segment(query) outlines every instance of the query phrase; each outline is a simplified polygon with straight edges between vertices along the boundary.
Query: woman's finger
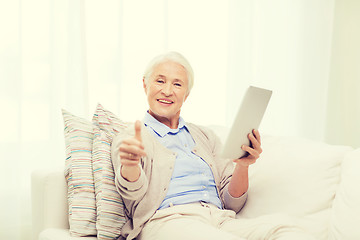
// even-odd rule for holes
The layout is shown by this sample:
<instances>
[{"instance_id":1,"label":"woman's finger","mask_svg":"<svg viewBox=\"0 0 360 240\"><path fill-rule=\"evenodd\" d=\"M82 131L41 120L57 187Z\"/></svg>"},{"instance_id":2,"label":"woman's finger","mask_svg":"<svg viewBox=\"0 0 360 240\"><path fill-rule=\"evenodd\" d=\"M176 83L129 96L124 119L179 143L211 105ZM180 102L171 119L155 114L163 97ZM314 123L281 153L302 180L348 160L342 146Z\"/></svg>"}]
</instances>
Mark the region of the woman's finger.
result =
<instances>
[{"instance_id":1,"label":"woman's finger","mask_svg":"<svg viewBox=\"0 0 360 240\"><path fill-rule=\"evenodd\" d=\"M253 157L257 159L258 157L259 159L259 154L260 156L259 152L252 148L248 146L244 145L242 146L242 150L243 150L247 152Z\"/></svg>"},{"instance_id":2,"label":"woman's finger","mask_svg":"<svg viewBox=\"0 0 360 240\"><path fill-rule=\"evenodd\" d=\"M261 137L259 131L254 129L253 132L254 135L257 140L260 144L261 146Z\"/></svg>"},{"instance_id":3,"label":"woman's finger","mask_svg":"<svg viewBox=\"0 0 360 240\"><path fill-rule=\"evenodd\" d=\"M257 150L261 149L261 146L260 142L256 139L254 135L250 133L248 136L249 139L252 145L252 149L253 148Z\"/></svg>"},{"instance_id":4,"label":"woman's finger","mask_svg":"<svg viewBox=\"0 0 360 240\"><path fill-rule=\"evenodd\" d=\"M262 152L261 143L257 137L252 134L248 134L250 135L248 136L252 144L252 146L260 155ZM258 137L260 138L259 134Z\"/></svg>"},{"instance_id":5,"label":"woman's finger","mask_svg":"<svg viewBox=\"0 0 360 240\"><path fill-rule=\"evenodd\" d=\"M140 156L140 157L145 156L146 156L146 152L142 149L137 146L133 145L131 145L121 144L119 148L121 154L121 152L129 153Z\"/></svg>"},{"instance_id":6,"label":"woman's finger","mask_svg":"<svg viewBox=\"0 0 360 240\"><path fill-rule=\"evenodd\" d=\"M125 152L120 152L119 154L121 159L135 160L139 160L140 158L140 156L136 154Z\"/></svg>"},{"instance_id":7,"label":"woman's finger","mask_svg":"<svg viewBox=\"0 0 360 240\"><path fill-rule=\"evenodd\" d=\"M139 161L130 160L126 159L120 159L121 166L122 165L131 166L135 166L139 164Z\"/></svg>"},{"instance_id":8,"label":"woman's finger","mask_svg":"<svg viewBox=\"0 0 360 240\"><path fill-rule=\"evenodd\" d=\"M144 147L142 143L143 142L141 142L138 140L134 138L128 138L130 139L126 139L122 141L122 144L129 145L134 145L142 149L144 149Z\"/></svg>"}]
</instances>

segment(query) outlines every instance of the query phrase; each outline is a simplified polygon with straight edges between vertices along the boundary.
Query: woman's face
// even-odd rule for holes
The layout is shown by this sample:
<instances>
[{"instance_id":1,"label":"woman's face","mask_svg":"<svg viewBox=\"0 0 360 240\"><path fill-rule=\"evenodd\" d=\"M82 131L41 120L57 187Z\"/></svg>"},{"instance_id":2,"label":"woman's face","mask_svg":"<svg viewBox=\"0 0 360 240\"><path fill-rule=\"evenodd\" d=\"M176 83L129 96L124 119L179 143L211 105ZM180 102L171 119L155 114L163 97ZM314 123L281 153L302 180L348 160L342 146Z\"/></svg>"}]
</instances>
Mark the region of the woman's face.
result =
<instances>
[{"instance_id":1,"label":"woman's face","mask_svg":"<svg viewBox=\"0 0 360 240\"><path fill-rule=\"evenodd\" d=\"M177 63L171 61L167 61L156 66L148 80L147 85L143 80L143 83L149 106L149 113L159 121L171 128L177 128L181 108L187 97L188 81L187 73L184 67Z\"/></svg>"}]
</instances>

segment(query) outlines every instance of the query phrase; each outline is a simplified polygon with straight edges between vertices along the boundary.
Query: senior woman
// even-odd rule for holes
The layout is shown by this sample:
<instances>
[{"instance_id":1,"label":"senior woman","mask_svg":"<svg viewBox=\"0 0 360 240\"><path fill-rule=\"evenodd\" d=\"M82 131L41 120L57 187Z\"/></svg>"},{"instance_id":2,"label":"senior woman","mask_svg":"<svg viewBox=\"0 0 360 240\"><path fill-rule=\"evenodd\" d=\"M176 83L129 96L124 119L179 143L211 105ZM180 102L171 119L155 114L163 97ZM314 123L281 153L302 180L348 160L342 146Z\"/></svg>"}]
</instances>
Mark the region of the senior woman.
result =
<instances>
[{"instance_id":1,"label":"senior woman","mask_svg":"<svg viewBox=\"0 0 360 240\"><path fill-rule=\"evenodd\" d=\"M191 239L197 240L254 239L279 239L296 239L300 236L302 240L312 238L299 234L297 229L292 226L282 226L280 229L278 224L255 224L250 221L235 219L236 213L240 211L246 202L249 183L248 176L248 167L257 161L262 151L259 131L255 130L247 135L253 146L240 146L250 154L240 159L220 159L218 154L220 146L219 140L209 129L186 122L180 115L182 105L189 95L194 82L193 71L189 63L180 53L170 52L153 58L146 70L143 79L143 86L146 94L149 107L142 122L138 121L114 139L112 146L112 159L116 177L116 186L124 201L127 220L122 230L122 236L128 240L136 238L140 240ZM259 238L259 233L265 235Z\"/></svg>"}]
</instances>

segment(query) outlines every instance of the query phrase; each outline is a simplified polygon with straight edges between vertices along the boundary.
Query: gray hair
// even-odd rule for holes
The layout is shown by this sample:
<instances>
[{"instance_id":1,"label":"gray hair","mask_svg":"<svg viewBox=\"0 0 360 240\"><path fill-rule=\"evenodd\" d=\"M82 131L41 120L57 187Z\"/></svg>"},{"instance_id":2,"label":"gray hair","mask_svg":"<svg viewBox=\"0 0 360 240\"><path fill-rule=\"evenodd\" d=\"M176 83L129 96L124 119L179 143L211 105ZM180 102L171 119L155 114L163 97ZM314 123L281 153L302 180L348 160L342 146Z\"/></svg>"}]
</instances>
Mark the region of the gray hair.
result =
<instances>
[{"instance_id":1,"label":"gray hair","mask_svg":"<svg viewBox=\"0 0 360 240\"><path fill-rule=\"evenodd\" d=\"M171 51L173 52L169 52L157 56L151 60L146 68L143 76L145 84L146 86L149 80L149 79L153 72L154 68L160 64L165 62L170 61L177 63L183 66L185 69L187 73L188 81L188 85L187 94L189 94L193 86L194 80L194 73L192 68L190 64L184 56L177 52Z\"/></svg>"}]
</instances>

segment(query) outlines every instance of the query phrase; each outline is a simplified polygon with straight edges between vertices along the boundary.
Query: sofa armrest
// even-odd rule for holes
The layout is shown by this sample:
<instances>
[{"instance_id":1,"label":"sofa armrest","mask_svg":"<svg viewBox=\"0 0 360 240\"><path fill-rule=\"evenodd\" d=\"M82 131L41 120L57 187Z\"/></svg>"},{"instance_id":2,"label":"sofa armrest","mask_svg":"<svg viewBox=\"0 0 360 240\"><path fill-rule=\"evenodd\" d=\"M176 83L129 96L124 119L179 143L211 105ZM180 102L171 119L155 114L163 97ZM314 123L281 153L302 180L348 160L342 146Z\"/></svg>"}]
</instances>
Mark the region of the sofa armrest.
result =
<instances>
[{"instance_id":1,"label":"sofa armrest","mask_svg":"<svg viewBox=\"0 0 360 240\"><path fill-rule=\"evenodd\" d=\"M67 186L64 175L63 169L51 169L37 170L33 172L32 171L31 182L32 216L33 226L33 239L38 239L40 232L47 228L69 229L67 198Z\"/></svg>"}]
</instances>

